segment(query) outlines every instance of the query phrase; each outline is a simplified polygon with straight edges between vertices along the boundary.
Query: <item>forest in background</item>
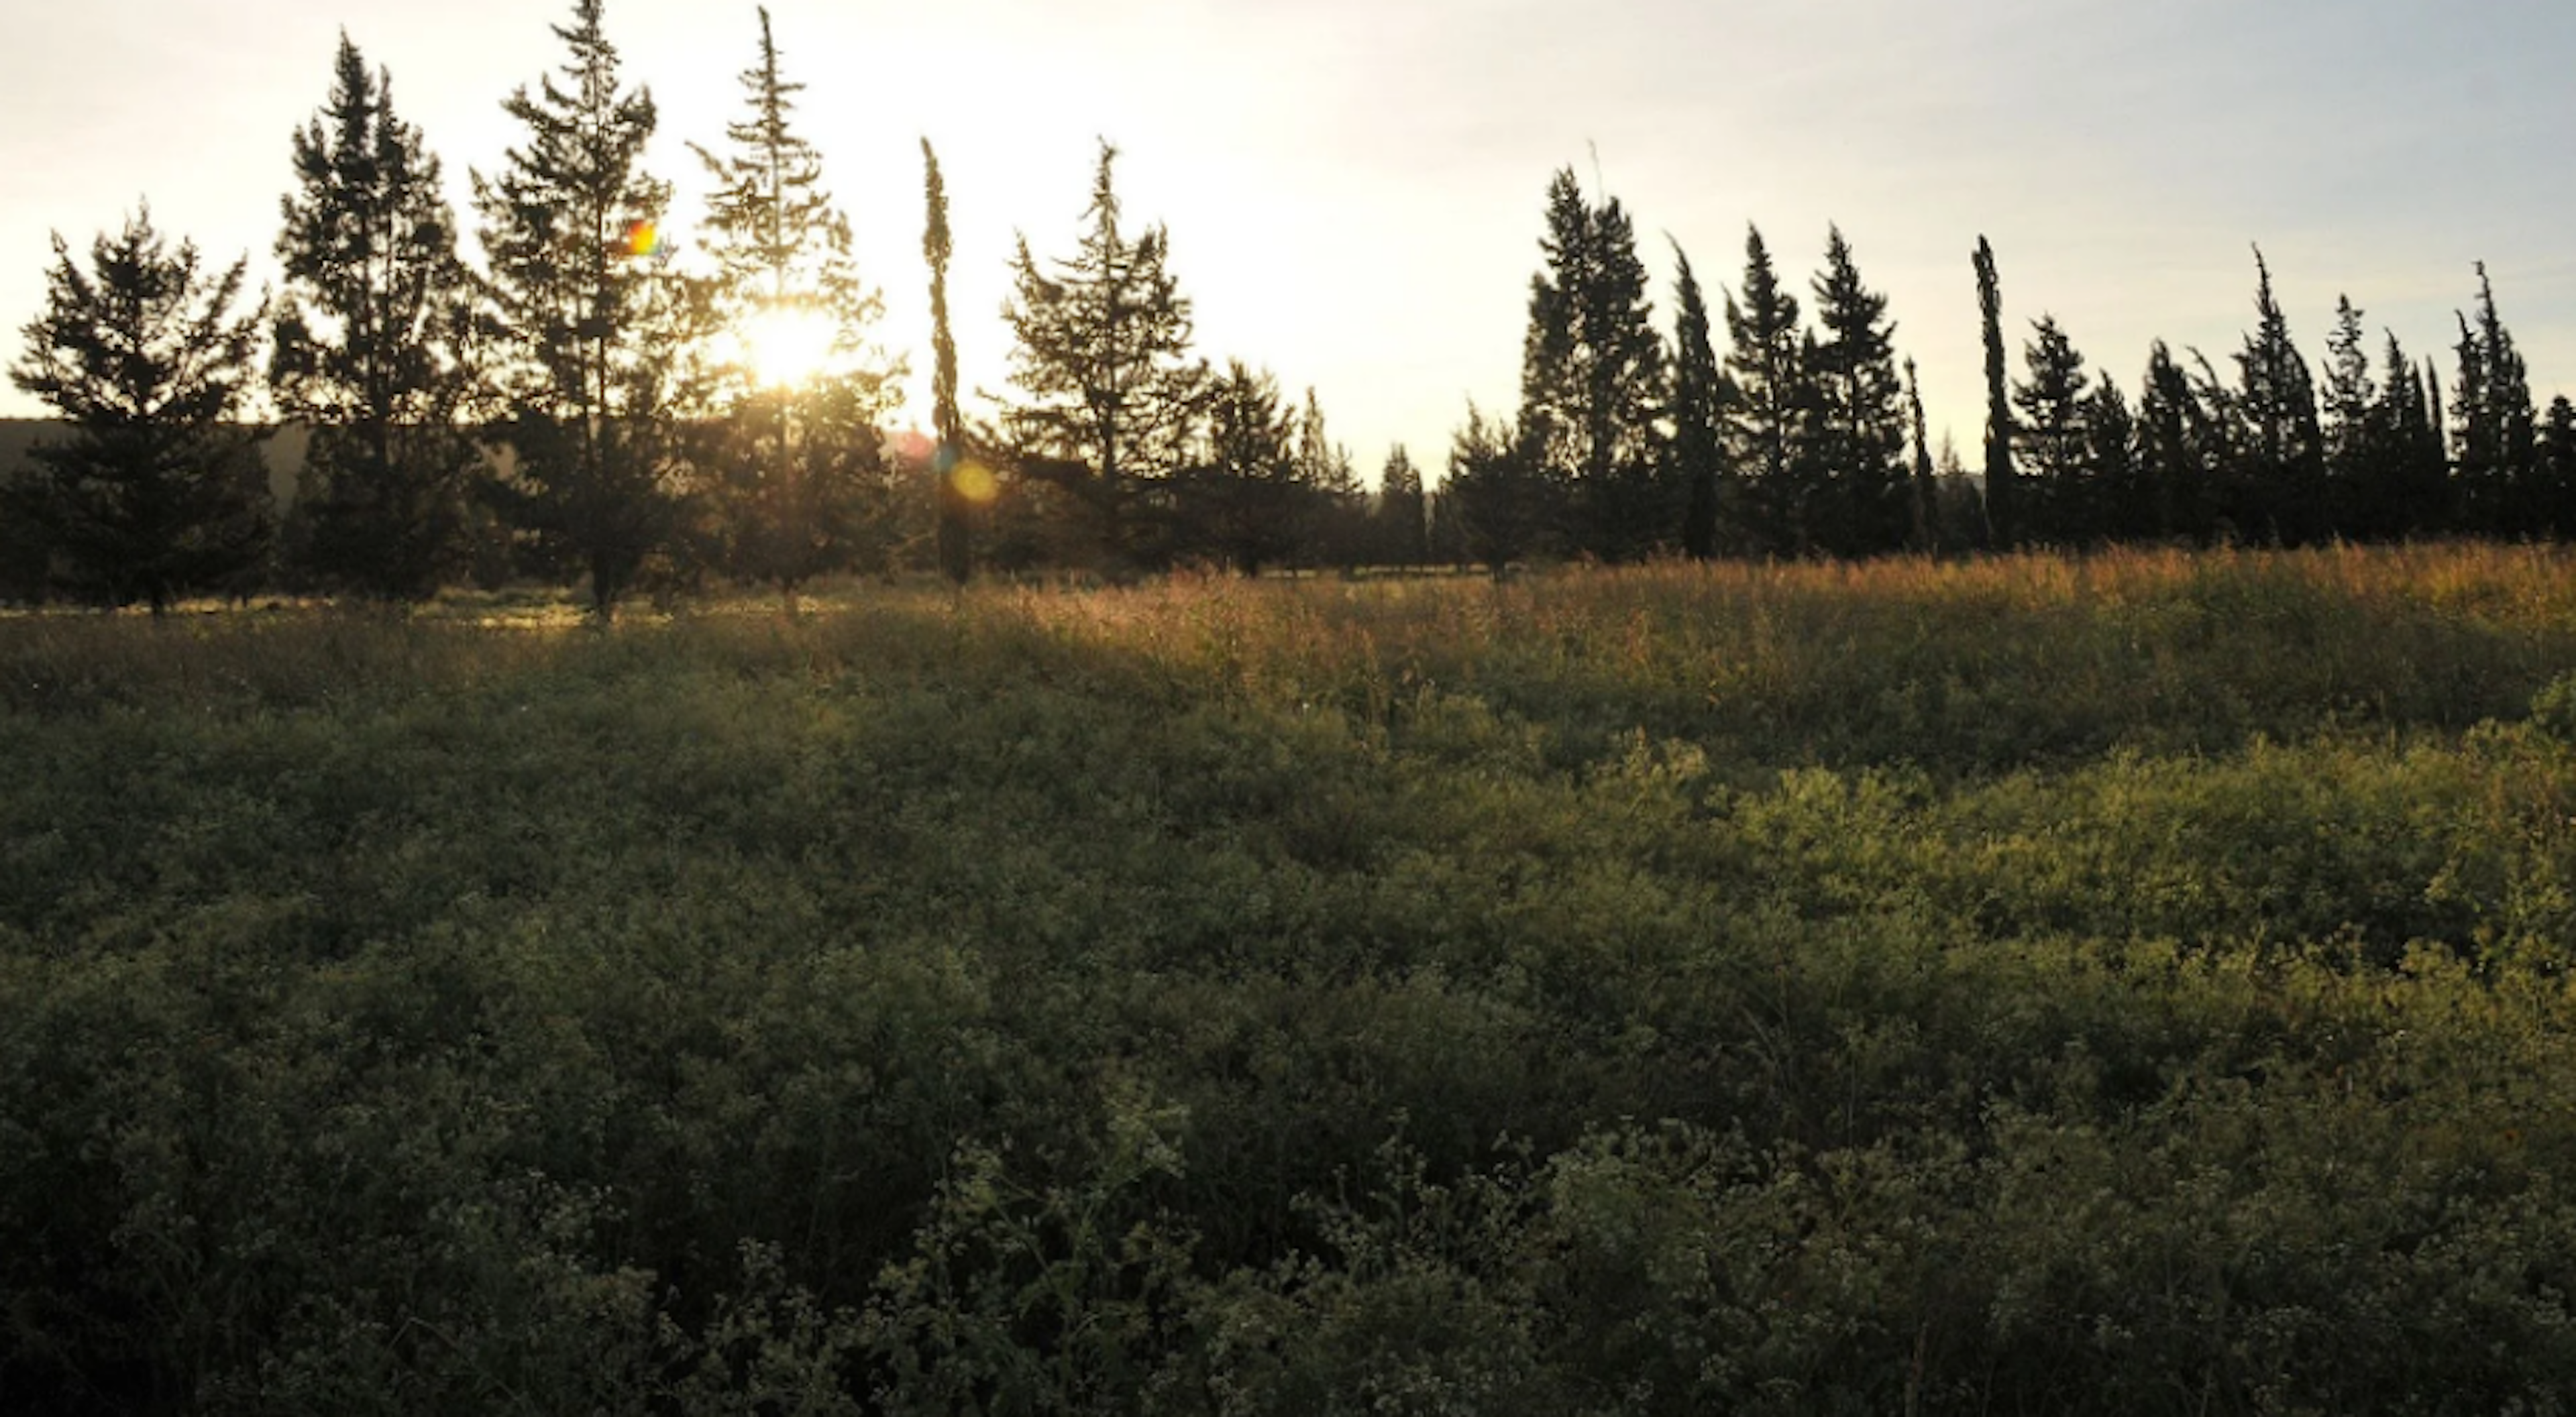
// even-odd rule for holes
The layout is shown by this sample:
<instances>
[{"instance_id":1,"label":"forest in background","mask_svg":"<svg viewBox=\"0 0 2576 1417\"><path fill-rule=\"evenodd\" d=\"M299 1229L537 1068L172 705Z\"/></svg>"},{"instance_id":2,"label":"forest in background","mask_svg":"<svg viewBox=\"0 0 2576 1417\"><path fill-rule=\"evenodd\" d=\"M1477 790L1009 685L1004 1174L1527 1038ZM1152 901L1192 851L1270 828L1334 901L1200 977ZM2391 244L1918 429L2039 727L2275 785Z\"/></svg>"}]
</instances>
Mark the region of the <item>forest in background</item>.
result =
<instances>
[{"instance_id":1,"label":"forest in background","mask_svg":"<svg viewBox=\"0 0 2576 1417\"><path fill-rule=\"evenodd\" d=\"M557 67L504 102L525 138L472 183L476 264L423 135L394 112L391 79L344 36L325 105L292 139L274 300L245 297L242 261L217 271L138 211L79 258L59 234L47 302L10 374L62 421L0 497L0 594L164 608L180 596L265 589L417 601L453 584L578 583L602 619L632 592L765 584L789 603L815 578L856 571L1077 572L1119 579L1186 566L1262 568L1930 554L2125 544L2298 546L2466 535L2514 540L2576 536L2576 411L2563 396L2541 409L2482 267L2445 376L2344 299L2312 365L2253 252L2254 324L2237 351L2151 349L2134 397L2044 315L2012 346L1996 253L1980 238L1968 263L1982 316L1988 413L1975 463L1930 442L1910 363L1839 229L1803 302L1752 227L1739 280L1714 303L1677 245L1671 328L1660 326L1630 213L1563 170L1548 187L1516 409L1468 411L1436 479L1399 446L1367 485L1311 390L1295 399L1266 368L1199 353L1162 227L1126 221L1106 142L1071 254L1045 258L1021 238L1007 308L1012 380L989 427L962 416L945 282L951 249L943 175L925 139L923 251L934 428L909 447L886 429L904 361L888 354L876 273L859 271L764 10L741 113L716 146L689 145L713 184L688 251L669 240L671 188L643 163L658 120L648 90L626 85L597 0L578 0ZM257 414L310 433L294 496L277 499L260 473Z\"/></svg>"}]
</instances>

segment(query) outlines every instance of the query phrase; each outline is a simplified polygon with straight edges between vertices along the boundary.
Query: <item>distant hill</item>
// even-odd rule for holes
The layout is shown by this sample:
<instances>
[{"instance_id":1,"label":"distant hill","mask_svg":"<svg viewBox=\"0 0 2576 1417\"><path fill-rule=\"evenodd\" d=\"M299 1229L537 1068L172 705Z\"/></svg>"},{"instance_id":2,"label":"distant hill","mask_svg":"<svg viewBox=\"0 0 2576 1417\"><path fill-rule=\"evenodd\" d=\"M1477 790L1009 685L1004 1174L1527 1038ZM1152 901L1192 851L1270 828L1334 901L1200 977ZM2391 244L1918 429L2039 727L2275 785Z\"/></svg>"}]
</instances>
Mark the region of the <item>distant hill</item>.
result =
<instances>
[{"instance_id":1,"label":"distant hill","mask_svg":"<svg viewBox=\"0 0 2576 1417\"><path fill-rule=\"evenodd\" d=\"M262 445L272 496L281 507L292 502L309 440L309 431L299 424L285 427ZM32 468L28 450L44 439L60 436L65 426L58 420L24 419L0 419L0 481L13 480Z\"/></svg>"}]
</instances>

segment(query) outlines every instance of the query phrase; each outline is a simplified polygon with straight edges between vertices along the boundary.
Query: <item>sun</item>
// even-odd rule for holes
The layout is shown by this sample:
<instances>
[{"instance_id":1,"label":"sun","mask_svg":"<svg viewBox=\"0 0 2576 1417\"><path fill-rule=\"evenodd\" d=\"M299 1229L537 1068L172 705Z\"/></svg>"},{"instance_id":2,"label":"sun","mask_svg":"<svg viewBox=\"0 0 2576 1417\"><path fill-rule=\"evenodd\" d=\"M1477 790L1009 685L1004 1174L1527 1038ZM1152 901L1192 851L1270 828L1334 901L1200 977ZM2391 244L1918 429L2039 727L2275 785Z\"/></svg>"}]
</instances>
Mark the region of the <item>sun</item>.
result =
<instances>
[{"instance_id":1,"label":"sun","mask_svg":"<svg viewBox=\"0 0 2576 1417\"><path fill-rule=\"evenodd\" d=\"M835 322L826 313L808 306L791 305L765 308L745 318L738 333L755 380L765 387L785 387L809 382L830 369L838 336Z\"/></svg>"}]
</instances>

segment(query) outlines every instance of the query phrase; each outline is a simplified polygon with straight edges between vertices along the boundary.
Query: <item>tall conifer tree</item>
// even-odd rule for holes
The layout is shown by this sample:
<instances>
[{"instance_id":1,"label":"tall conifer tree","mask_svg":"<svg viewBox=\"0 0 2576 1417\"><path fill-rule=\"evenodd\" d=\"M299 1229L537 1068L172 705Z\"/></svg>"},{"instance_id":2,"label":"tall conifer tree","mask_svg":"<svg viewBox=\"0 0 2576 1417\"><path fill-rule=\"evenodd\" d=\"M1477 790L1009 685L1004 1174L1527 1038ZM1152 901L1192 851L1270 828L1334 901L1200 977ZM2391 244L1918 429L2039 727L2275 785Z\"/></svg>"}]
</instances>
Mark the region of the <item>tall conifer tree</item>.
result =
<instances>
[{"instance_id":1,"label":"tall conifer tree","mask_svg":"<svg viewBox=\"0 0 2576 1417\"><path fill-rule=\"evenodd\" d=\"M1585 548L1610 559L1632 559L1673 540L1680 509L1662 495L1660 419L1665 398L1664 347L1653 326L1647 272L1636 251L1633 224L1617 200L1588 203L1569 168L1551 181L1543 249L1547 266L1533 277L1519 425L1546 479L1572 489L1584 523Z\"/></svg>"},{"instance_id":2,"label":"tall conifer tree","mask_svg":"<svg viewBox=\"0 0 2576 1417\"><path fill-rule=\"evenodd\" d=\"M2052 315L2045 314L2033 323L2034 338L2024 346L2025 379L2017 383L2011 396L2017 409L2015 459L2033 493L2025 520L2026 532L2059 545L2079 544L2086 534L2094 491L2090 477L2088 414L2091 381L2084 362Z\"/></svg>"},{"instance_id":3,"label":"tall conifer tree","mask_svg":"<svg viewBox=\"0 0 2576 1417\"><path fill-rule=\"evenodd\" d=\"M171 248L144 207L115 236L97 236L85 272L57 233L43 312L22 329L26 348L9 373L15 386L53 408L68 429L33 446L34 477L7 487L6 513L33 526L47 555L61 559L76 594L116 606L143 601L157 617L185 593L237 586L258 567L270 543L269 500L256 432L241 421L255 374L254 355L265 308L237 313L247 258L216 274L204 270L193 242Z\"/></svg>"},{"instance_id":4,"label":"tall conifer tree","mask_svg":"<svg viewBox=\"0 0 2576 1417\"><path fill-rule=\"evenodd\" d=\"M967 460L965 436L958 400L957 352L950 325L946 278L952 253L944 179L933 147L926 137L920 140L925 166L926 220L923 249L930 276L929 290L932 324L934 433L938 444L934 457L937 477L937 549L942 572L961 586L971 577L974 563L973 518L979 488L969 482L981 476Z\"/></svg>"},{"instance_id":5,"label":"tall conifer tree","mask_svg":"<svg viewBox=\"0 0 2576 1417\"><path fill-rule=\"evenodd\" d=\"M1014 333L1013 378L1025 396L1005 409L1004 421L1027 471L1066 490L1077 510L1089 548L1117 571L1160 559L1149 496L1158 493L1188 457L1208 377L1204 364L1187 361L1192 334L1191 307L1166 268L1167 234L1159 225L1133 237L1120 228L1121 208L1112 180L1116 150L1104 142L1078 253L1043 272L1022 237L1013 261L1014 290L1004 314Z\"/></svg>"},{"instance_id":6,"label":"tall conifer tree","mask_svg":"<svg viewBox=\"0 0 2576 1417\"><path fill-rule=\"evenodd\" d=\"M1711 559L1719 550L1721 519L1735 499L1724 494L1728 468L1723 440L1727 397L1725 376L1713 349L1710 312L1687 257L1675 243L1678 268L1677 315L1671 409L1670 463L1686 500L1680 539L1684 553L1695 560Z\"/></svg>"},{"instance_id":7,"label":"tall conifer tree","mask_svg":"<svg viewBox=\"0 0 2576 1417\"><path fill-rule=\"evenodd\" d=\"M1426 564L1429 558L1428 531L1428 503L1421 476L1402 444L1392 448L1381 472L1375 515L1380 530L1379 543L1381 560L1395 565L1411 567Z\"/></svg>"},{"instance_id":8,"label":"tall conifer tree","mask_svg":"<svg viewBox=\"0 0 2576 1417\"><path fill-rule=\"evenodd\" d=\"M2476 317L2460 314L2460 375L2451 410L2457 433L2457 479L2461 515L2471 529L2497 535L2523 535L2532 531L2529 493L2534 463L2535 430L2532 399L2525 365L2497 312L2492 286L2483 261L2476 265L2480 286Z\"/></svg>"},{"instance_id":9,"label":"tall conifer tree","mask_svg":"<svg viewBox=\"0 0 2576 1417\"><path fill-rule=\"evenodd\" d=\"M2240 377L2237 411L2243 422L2243 442L2225 492L2231 517L2241 533L2266 542L2305 544L2323 535L2326 482L2325 455L2313 382L2307 364L2289 335L2287 320L2273 293L2267 262L2258 248L2257 326L2236 356Z\"/></svg>"},{"instance_id":10,"label":"tall conifer tree","mask_svg":"<svg viewBox=\"0 0 2576 1417\"><path fill-rule=\"evenodd\" d=\"M1728 459L1746 481L1756 548L1801 555L1811 548L1810 529L1800 520L1807 506L1795 483L1800 470L1795 459L1802 418L1807 402L1799 307L1795 296L1781 286L1759 229L1748 226L1745 272L1740 293L1728 297L1725 310L1731 345L1725 368L1731 392L1726 418Z\"/></svg>"},{"instance_id":11,"label":"tall conifer tree","mask_svg":"<svg viewBox=\"0 0 2576 1417\"><path fill-rule=\"evenodd\" d=\"M1826 550L1862 557L1892 551L1906 543L1909 524L1903 386L1898 376L1885 296L1863 285L1849 244L1837 227L1830 229L1826 268L1813 281L1814 309L1821 335L1809 373L1815 411L1804 436L1821 504L1812 518Z\"/></svg>"},{"instance_id":12,"label":"tall conifer tree","mask_svg":"<svg viewBox=\"0 0 2576 1417\"><path fill-rule=\"evenodd\" d=\"M515 479L502 490L505 514L528 535L547 566L587 574L593 615L606 621L654 555L673 544L687 511L688 473L673 416L680 355L701 332L687 287L667 268L660 230L670 190L643 168L643 153L657 123L649 91L621 87L619 56L602 29L602 0L575 0L573 24L551 28L569 52L560 69L513 93L503 109L525 129L496 176L474 173L473 187L489 269L486 287L501 336L497 371L508 409L501 432L515 459Z\"/></svg>"},{"instance_id":13,"label":"tall conifer tree","mask_svg":"<svg viewBox=\"0 0 2576 1417\"><path fill-rule=\"evenodd\" d=\"M2019 543L2022 511L2013 462L2014 429L2007 385L2006 349L2001 326L2001 294L1995 256L1987 239L1981 235L1972 257L1980 305L1987 407L1982 473L1989 534L1996 549L2009 549Z\"/></svg>"},{"instance_id":14,"label":"tall conifer tree","mask_svg":"<svg viewBox=\"0 0 2576 1417\"><path fill-rule=\"evenodd\" d=\"M440 164L393 108L389 75L369 70L357 46L342 34L327 107L293 136L294 189L282 199L283 224L276 247L287 285L273 331L270 386L281 415L312 426L296 513L302 561L327 583L390 599L422 599L433 593L458 560L470 483L482 460L465 424L476 412L474 279L457 253L457 222L442 193Z\"/></svg>"},{"instance_id":15,"label":"tall conifer tree","mask_svg":"<svg viewBox=\"0 0 2576 1417\"><path fill-rule=\"evenodd\" d=\"M762 8L756 62L739 76L748 114L727 126L727 150L720 155L692 144L711 180L704 221L705 249L717 265L711 308L739 351L718 364L706 458L715 476L726 569L737 577L776 586L792 613L799 589L815 577L883 558L890 548L892 511L880 425L892 402L890 372L870 342L883 302L856 269L848 220L824 185L820 155L792 124L799 85L783 77L767 9Z\"/></svg>"}]
</instances>

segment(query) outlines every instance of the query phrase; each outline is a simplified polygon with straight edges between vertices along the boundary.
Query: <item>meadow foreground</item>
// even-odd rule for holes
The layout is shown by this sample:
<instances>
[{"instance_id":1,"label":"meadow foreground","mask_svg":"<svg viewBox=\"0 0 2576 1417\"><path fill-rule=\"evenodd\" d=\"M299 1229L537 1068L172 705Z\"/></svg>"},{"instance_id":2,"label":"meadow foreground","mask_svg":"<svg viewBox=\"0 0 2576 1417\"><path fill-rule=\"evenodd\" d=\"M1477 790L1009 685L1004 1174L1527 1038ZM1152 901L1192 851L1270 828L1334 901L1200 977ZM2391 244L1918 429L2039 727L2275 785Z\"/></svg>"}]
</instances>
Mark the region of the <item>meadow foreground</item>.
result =
<instances>
[{"instance_id":1,"label":"meadow foreground","mask_svg":"<svg viewBox=\"0 0 2576 1417\"><path fill-rule=\"evenodd\" d=\"M26 1412L1404 1413L2555 1412L2576 1385L2576 560L2548 549L2436 548L1571 573L1514 581L1193 581L1094 593L846 588L791 624L761 600L598 632L468 603L393 622L325 611L0 620L0 1407Z\"/></svg>"}]
</instances>

